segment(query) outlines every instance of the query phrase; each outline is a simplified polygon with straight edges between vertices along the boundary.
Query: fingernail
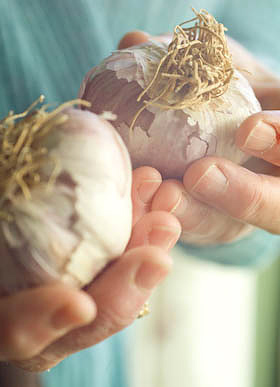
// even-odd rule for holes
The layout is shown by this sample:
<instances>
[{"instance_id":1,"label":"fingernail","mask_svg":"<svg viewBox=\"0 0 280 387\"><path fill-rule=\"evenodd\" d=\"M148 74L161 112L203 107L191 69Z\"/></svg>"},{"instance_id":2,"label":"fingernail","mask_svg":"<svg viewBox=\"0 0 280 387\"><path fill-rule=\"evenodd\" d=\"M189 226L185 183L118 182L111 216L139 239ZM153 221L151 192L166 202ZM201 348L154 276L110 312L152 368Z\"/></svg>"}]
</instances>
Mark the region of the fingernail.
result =
<instances>
[{"instance_id":1,"label":"fingernail","mask_svg":"<svg viewBox=\"0 0 280 387\"><path fill-rule=\"evenodd\" d=\"M180 235L180 230L178 229L168 227L160 226L155 226L151 231L148 236L149 242L150 245L157 246L167 250L171 249L176 243L178 239L179 233Z\"/></svg>"},{"instance_id":2,"label":"fingernail","mask_svg":"<svg viewBox=\"0 0 280 387\"><path fill-rule=\"evenodd\" d=\"M184 216L185 215L189 205L187 197L185 193L183 192L182 192L178 200L174 206L171 211L171 213L178 217Z\"/></svg>"},{"instance_id":3,"label":"fingernail","mask_svg":"<svg viewBox=\"0 0 280 387\"><path fill-rule=\"evenodd\" d=\"M135 284L140 288L144 289L149 290L153 289L156 285L160 283L167 273L169 269L169 265L167 264L166 266L157 264L150 262L144 262L140 267L137 272L135 278Z\"/></svg>"},{"instance_id":4,"label":"fingernail","mask_svg":"<svg viewBox=\"0 0 280 387\"><path fill-rule=\"evenodd\" d=\"M140 186L138 188L138 194L141 201L146 204L150 202L155 192L158 188L161 182L161 180L144 180Z\"/></svg>"},{"instance_id":5,"label":"fingernail","mask_svg":"<svg viewBox=\"0 0 280 387\"><path fill-rule=\"evenodd\" d=\"M220 169L214 164L210 166L193 187L191 191L197 193L203 197L207 196L208 200L209 199L213 198L222 193L226 191L228 185L228 181L226 177Z\"/></svg>"},{"instance_id":6,"label":"fingernail","mask_svg":"<svg viewBox=\"0 0 280 387\"><path fill-rule=\"evenodd\" d=\"M52 327L56 330L67 330L78 326L85 325L93 320L96 314L96 311L93 305L89 302L84 302L84 300L80 304L78 309L74 309L72 305L66 305L59 309L55 312L51 319L51 323Z\"/></svg>"},{"instance_id":7,"label":"fingernail","mask_svg":"<svg viewBox=\"0 0 280 387\"><path fill-rule=\"evenodd\" d=\"M274 127L262 121L259 121L254 128L250 133L244 145L244 148L254 151L265 151L269 149L275 144L276 140L276 133Z\"/></svg>"}]
</instances>

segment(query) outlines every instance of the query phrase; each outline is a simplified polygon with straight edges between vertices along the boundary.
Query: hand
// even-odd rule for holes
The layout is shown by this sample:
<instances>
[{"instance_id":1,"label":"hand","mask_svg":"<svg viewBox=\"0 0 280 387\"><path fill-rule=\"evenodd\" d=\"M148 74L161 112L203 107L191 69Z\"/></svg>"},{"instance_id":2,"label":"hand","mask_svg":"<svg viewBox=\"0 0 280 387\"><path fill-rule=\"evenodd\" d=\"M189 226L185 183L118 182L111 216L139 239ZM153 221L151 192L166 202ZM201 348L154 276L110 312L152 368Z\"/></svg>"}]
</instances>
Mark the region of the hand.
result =
<instances>
[{"instance_id":1,"label":"hand","mask_svg":"<svg viewBox=\"0 0 280 387\"><path fill-rule=\"evenodd\" d=\"M102 273L87 287L86 291L82 291L60 284L39 287L35 289L26 290L10 296L0 298L0 360L9 361L24 369L32 371L42 371L52 367L68 355L95 344L103 340L129 325L134 321L143 305L159 282L167 275L172 265L171 260L167 253L174 245L179 237L181 229L178 220L170 214L162 212L150 212L150 206L154 196L161 183L161 176L154 168L143 167L134 171L133 176L132 196L134 213L133 218L133 229L129 244L125 253Z\"/></svg>"},{"instance_id":2,"label":"hand","mask_svg":"<svg viewBox=\"0 0 280 387\"><path fill-rule=\"evenodd\" d=\"M208 157L197 161L188 168L184 176L183 183L170 180L163 183L153 202L153 209L167 209L163 201L164 196L174 197L173 202L174 206L171 210L181 222L183 228L182 239L188 243L203 244L226 242L230 242L250 232L254 226L276 234L280 234L280 204L279 200L280 190L280 173L279 169L280 163L280 147L277 139L280 132L280 111L271 112L258 113L250 117L241 125L236 138L237 145L246 152L270 163L266 165L266 173L257 173L224 159L212 157Z\"/></svg>"},{"instance_id":3,"label":"hand","mask_svg":"<svg viewBox=\"0 0 280 387\"><path fill-rule=\"evenodd\" d=\"M229 37L227 37L229 48L232 54L234 66L247 78L253 89L264 110L269 110L280 109L280 77L275 74L256 59L252 54L236 41Z\"/></svg>"},{"instance_id":4,"label":"hand","mask_svg":"<svg viewBox=\"0 0 280 387\"><path fill-rule=\"evenodd\" d=\"M181 240L187 243L201 245L231 242L248 234L256 227L264 229L273 233L280 234L280 169L280 148L279 144L280 128L280 111L264 111L248 118L240 127L236 136L236 144L245 152L256 157L244 166L239 166L225 159L214 157L206 157L195 162L187 169L182 182L174 180L164 180L153 199L151 210L164 210L176 215L182 226ZM262 105L270 109L280 108L280 79L260 64L256 60L247 50L229 38L229 42L235 66L242 69L246 69L251 73L244 73L253 87ZM147 34L136 31L126 35L120 42L120 48L130 45L142 43L150 39ZM155 39L168 41L171 37L167 35Z\"/></svg>"}]
</instances>

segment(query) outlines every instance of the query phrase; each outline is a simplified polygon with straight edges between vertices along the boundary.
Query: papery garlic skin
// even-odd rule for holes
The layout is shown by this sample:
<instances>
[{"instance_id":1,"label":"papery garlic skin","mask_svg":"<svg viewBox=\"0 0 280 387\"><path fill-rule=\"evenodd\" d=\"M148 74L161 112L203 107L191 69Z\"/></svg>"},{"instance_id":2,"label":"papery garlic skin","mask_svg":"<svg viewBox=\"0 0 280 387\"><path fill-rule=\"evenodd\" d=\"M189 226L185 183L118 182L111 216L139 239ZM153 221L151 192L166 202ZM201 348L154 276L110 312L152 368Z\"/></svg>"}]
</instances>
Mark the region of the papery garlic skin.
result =
<instances>
[{"instance_id":1,"label":"papery garlic skin","mask_svg":"<svg viewBox=\"0 0 280 387\"><path fill-rule=\"evenodd\" d=\"M188 165L199 158L212 155L223 157L240 164L249 158L235 146L235 132L243 121L249 116L262 110L247 80L236 69L227 91L221 96L209 102L189 109L180 110L163 109L150 105L140 114L132 131L129 129L134 116L142 106L142 102L137 102L137 98L151 80L159 60L167 52L167 44L151 41L146 44L115 52L98 66L89 71L81 85L80 97L91 102L91 110L96 113L108 110L117 115L117 120L113 124L122 137L130 153L133 167L149 165L158 169L165 178L178 178L182 177Z\"/></svg>"},{"instance_id":2,"label":"papery garlic skin","mask_svg":"<svg viewBox=\"0 0 280 387\"><path fill-rule=\"evenodd\" d=\"M14 218L12 224L4 221L0 223L1 248L0 275L0 289L8 292L58 279L70 284L81 287L89 283L108 262L122 254L130 237L132 220L131 187L131 164L127 150L120 137L109 123L90 112L86 112L76 109L69 109L66 113L69 119L61 126L50 131L45 144L50 157L58 161L60 172L51 190L47 192L46 187L32 189L32 199L27 201L22 194L10 204L8 209ZM51 163L43 168L42 173L48 176L51 172Z\"/></svg>"}]
</instances>

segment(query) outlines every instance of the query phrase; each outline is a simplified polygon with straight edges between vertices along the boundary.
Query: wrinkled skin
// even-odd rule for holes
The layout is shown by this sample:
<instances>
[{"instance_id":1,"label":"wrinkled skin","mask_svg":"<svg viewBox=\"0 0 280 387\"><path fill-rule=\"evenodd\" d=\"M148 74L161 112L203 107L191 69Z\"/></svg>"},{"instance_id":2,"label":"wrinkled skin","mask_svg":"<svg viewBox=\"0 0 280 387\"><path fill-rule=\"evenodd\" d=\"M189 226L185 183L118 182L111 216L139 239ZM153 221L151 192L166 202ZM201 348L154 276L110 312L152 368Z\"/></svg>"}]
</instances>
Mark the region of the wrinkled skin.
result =
<instances>
[{"instance_id":1,"label":"wrinkled skin","mask_svg":"<svg viewBox=\"0 0 280 387\"><path fill-rule=\"evenodd\" d=\"M206 157L194 162L187 169L182 180L164 180L152 202L152 210L166 210L176 215L182 226L182 233L181 240L187 243L202 245L231 242L249 233L256 227L263 229L276 234L280 234L280 205L279 201L280 191L280 181L279 177L280 155L279 137L280 129L280 79L265 68L246 50L236 42L229 38L229 43L235 65L240 68L246 68L249 73L244 74L248 79L264 110L251 116L243 122L237 131L235 141L238 147L253 158L244 166L239 166L223 158L213 157ZM150 37L140 32L133 32L126 35L120 43L120 48L145 42ZM171 39L168 35L156 39ZM254 127L259 130L253 134Z\"/></svg>"}]
</instances>

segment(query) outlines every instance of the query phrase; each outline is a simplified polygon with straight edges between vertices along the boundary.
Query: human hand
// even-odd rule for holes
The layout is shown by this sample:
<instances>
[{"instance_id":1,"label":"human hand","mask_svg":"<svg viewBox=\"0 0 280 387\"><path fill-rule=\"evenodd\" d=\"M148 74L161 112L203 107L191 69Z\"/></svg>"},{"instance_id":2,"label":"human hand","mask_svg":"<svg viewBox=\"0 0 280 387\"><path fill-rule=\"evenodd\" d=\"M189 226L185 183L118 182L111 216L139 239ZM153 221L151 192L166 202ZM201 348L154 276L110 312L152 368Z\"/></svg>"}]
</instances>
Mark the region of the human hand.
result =
<instances>
[{"instance_id":1,"label":"human hand","mask_svg":"<svg viewBox=\"0 0 280 387\"><path fill-rule=\"evenodd\" d=\"M247 49L230 37L227 37L229 48L232 55L234 65L247 79L251 85L256 95L262 106L263 110L269 110L280 109L280 77L275 74L256 59Z\"/></svg>"},{"instance_id":2,"label":"human hand","mask_svg":"<svg viewBox=\"0 0 280 387\"><path fill-rule=\"evenodd\" d=\"M164 210L173 213L180 221L182 228L181 240L189 244L202 245L231 242L248 234L256 227L264 229L280 235L280 224L279 220L280 205L278 200L280 193L279 167L280 163L280 152L278 143L280 130L280 112L264 111L248 118L240 127L236 136L236 144L245 152L255 157L244 166L239 166L225 159L214 157L207 157L196 161L187 169L182 182L174 180L166 180L162 183L153 200L152 210ZM229 38L233 59L236 66L242 69L247 67L248 73L244 73L253 87L262 105L270 109L280 108L280 80L263 66L241 46ZM136 31L126 35L120 42L120 48L143 43L150 38L147 34ZM171 37L167 35L155 39L168 41ZM249 144L249 139L254 142L255 150ZM167 203L165 197L169 198Z\"/></svg>"},{"instance_id":3,"label":"human hand","mask_svg":"<svg viewBox=\"0 0 280 387\"><path fill-rule=\"evenodd\" d=\"M13 295L0 298L0 361L9 361L26 370L33 371L42 371L52 367L68 355L82 349L96 344L129 325L134 321L143 305L159 282L168 274L172 264L168 252L176 242L179 237L181 229L178 220L170 214L162 212L150 212L150 205L157 190L161 183L161 176L154 168L143 167L133 171L132 199L133 203L133 228L131 238L126 251L118 260L114 262L89 285L85 291L81 291L62 284L53 284L23 291Z\"/></svg>"}]
</instances>

